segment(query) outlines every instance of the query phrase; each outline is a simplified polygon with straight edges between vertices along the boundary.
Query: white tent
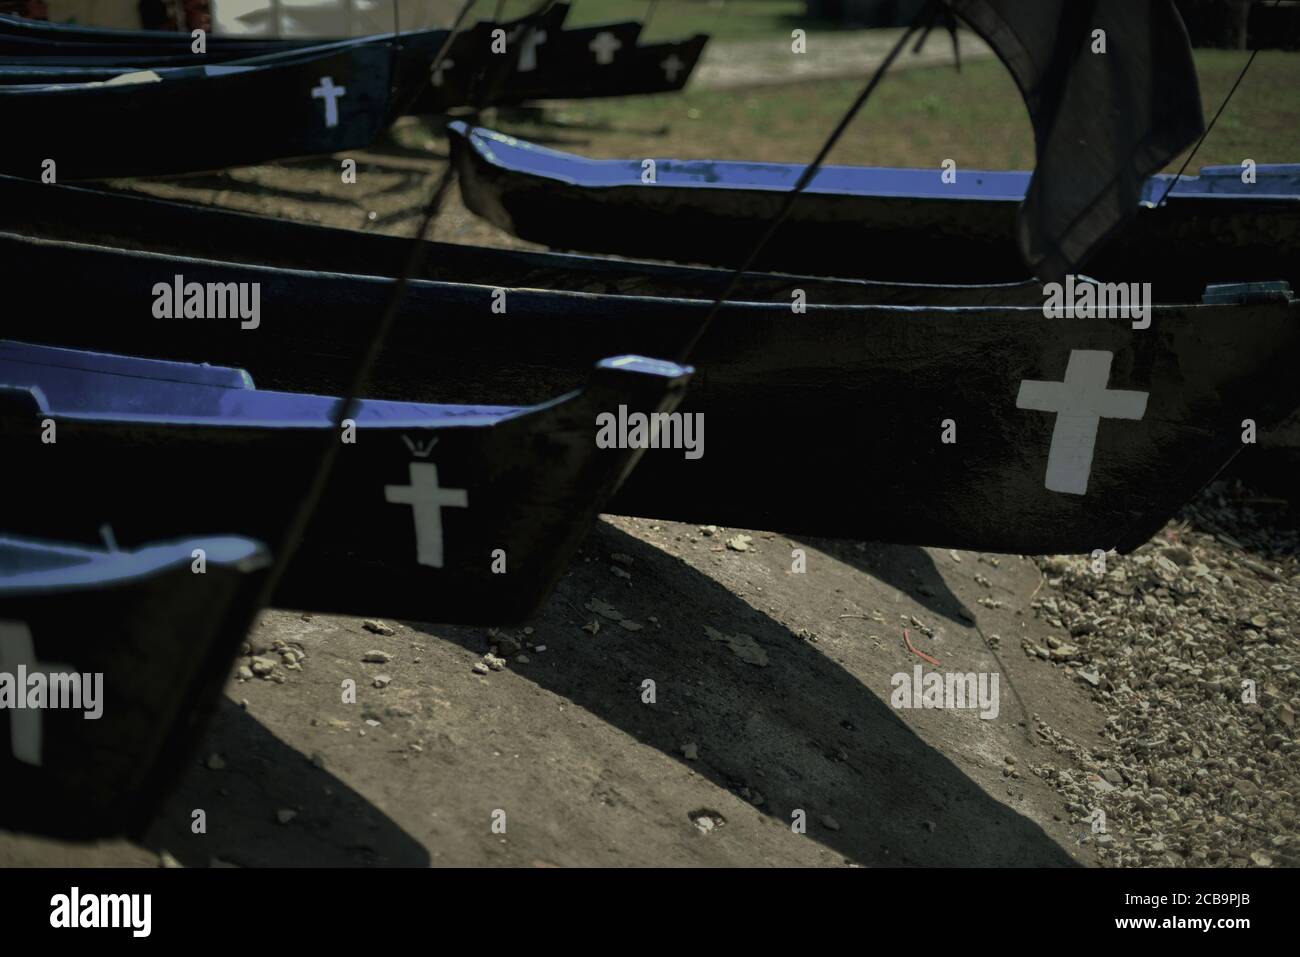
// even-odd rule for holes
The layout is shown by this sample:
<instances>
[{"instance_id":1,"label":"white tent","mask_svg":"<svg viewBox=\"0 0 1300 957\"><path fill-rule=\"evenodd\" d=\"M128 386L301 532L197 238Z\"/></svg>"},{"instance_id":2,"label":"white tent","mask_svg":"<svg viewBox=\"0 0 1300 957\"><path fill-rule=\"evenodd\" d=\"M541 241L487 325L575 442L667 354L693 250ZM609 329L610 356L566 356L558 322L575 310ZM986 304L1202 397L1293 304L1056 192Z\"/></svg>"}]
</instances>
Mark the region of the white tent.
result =
<instances>
[{"instance_id":1,"label":"white tent","mask_svg":"<svg viewBox=\"0 0 1300 957\"><path fill-rule=\"evenodd\" d=\"M211 0L213 33L229 35L304 37L319 36L359 36L390 32L394 29L394 2L398 3L399 23L403 30L445 26L451 23L460 4L458 0Z\"/></svg>"}]
</instances>

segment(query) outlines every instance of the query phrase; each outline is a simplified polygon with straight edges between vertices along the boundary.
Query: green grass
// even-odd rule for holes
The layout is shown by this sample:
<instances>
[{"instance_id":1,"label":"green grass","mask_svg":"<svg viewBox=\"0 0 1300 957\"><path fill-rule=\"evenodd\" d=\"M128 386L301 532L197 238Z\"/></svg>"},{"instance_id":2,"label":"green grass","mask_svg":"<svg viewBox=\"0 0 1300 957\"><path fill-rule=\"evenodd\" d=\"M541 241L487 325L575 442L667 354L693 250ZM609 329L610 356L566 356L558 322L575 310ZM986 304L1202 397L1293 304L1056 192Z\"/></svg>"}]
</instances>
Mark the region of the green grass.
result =
<instances>
[{"instance_id":1,"label":"green grass","mask_svg":"<svg viewBox=\"0 0 1300 957\"><path fill-rule=\"evenodd\" d=\"M688 91L684 94L575 103L550 112L548 118L579 126L569 130L501 119L500 126L523 137L556 138L558 147L594 156L661 156L807 162L861 87L861 79L776 85L744 91ZM1035 163L1032 134L1026 110L1008 73L998 61L968 62L959 75L951 67L899 70L889 75L837 147L831 161L850 164L936 167L949 156L962 168L1030 168ZM1300 162L1300 53L1263 52L1191 165L1236 164L1247 158L1260 162ZM1207 121L1214 114L1248 56L1234 51L1195 51Z\"/></svg>"},{"instance_id":2,"label":"green grass","mask_svg":"<svg viewBox=\"0 0 1300 957\"><path fill-rule=\"evenodd\" d=\"M643 39L661 40L683 37L697 33L707 33L717 39L751 39L776 35L787 35L796 26L807 26L803 0L726 0L722 3L709 0L660 0ZM575 0L567 22L570 26L615 21L643 19L650 5L649 0ZM536 0L506 0L505 10L508 17L521 15L536 7ZM478 0L482 16L495 13L495 0Z\"/></svg>"}]
</instances>

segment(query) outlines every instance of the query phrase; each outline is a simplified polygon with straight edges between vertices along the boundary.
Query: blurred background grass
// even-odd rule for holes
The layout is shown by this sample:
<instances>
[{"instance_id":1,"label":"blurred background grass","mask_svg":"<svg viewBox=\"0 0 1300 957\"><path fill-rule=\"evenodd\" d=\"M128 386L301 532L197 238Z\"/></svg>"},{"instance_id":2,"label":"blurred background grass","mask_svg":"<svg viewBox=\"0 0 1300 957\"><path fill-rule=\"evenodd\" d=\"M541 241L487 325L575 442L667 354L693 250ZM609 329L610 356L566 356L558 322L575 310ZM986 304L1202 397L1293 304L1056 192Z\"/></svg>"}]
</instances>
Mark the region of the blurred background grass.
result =
<instances>
[{"instance_id":1,"label":"blurred background grass","mask_svg":"<svg viewBox=\"0 0 1300 957\"><path fill-rule=\"evenodd\" d=\"M501 113L494 119L500 127L523 137L556 140L557 147L595 156L658 156L807 162L861 87L864 78L784 83L741 90L688 90L681 94L576 102L546 109L542 124L537 115ZM1031 168L1034 161L1032 133L1024 105L1010 76L1000 62L991 60L966 63L959 74L951 67L919 67L891 72L837 147L830 161L847 164L937 167L945 157L955 159L959 168ZM1248 157L1259 163L1300 162L1300 54L1262 51L1191 166L1239 163ZM1195 58L1207 121L1219 106L1250 54L1241 51L1196 50ZM754 0L757 7L782 6L770 0ZM557 131L552 122L574 127Z\"/></svg>"}]
</instances>

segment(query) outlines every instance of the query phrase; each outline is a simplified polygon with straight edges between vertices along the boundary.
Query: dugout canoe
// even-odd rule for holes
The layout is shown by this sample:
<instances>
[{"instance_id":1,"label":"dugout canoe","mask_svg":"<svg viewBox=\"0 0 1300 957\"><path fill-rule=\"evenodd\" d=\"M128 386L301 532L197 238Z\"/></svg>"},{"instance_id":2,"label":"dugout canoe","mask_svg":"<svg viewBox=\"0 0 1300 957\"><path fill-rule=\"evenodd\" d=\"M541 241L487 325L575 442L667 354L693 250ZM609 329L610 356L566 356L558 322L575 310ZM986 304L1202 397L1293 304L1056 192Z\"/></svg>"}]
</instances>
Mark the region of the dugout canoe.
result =
<instances>
[{"instance_id":1,"label":"dugout canoe","mask_svg":"<svg viewBox=\"0 0 1300 957\"><path fill-rule=\"evenodd\" d=\"M164 236L169 250L177 255L303 270L395 278L411 251L409 239L376 233L328 227L242 213L215 206L173 202L136 194L79 186L39 183L0 175L0 228L23 234L148 251L157 248ZM506 288L534 288L573 292L689 298L714 298L726 289L731 273L726 270L427 241L418 278ZM784 303L793 309L797 301L820 304L969 305L1034 305L1043 302L1042 286L1035 282L967 285L881 282L748 272L734 291L735 300Z\"/></svg>"},{"instance_id":2,"label":"dugout canoe","mask_svg":"<svg viewBox=\"0 0 1300 957\"><path fill-rule=\"evenodd\" d=\"M1021 553L1087 552L1138 547L1243 448L1244 419L1262 436L1300 406L1300 305L1284 285L1217 289L1212 302L1154 306L1144 318L1045 317L1042 306L835 306L744 302L725 305L691 358L698 371L683 402L677 426L705 422L704 455L692 459L683 448L649 450L607 510L624 514L839 537ZM391 277L285 268L176 255L162 242L140 235L134 249L28 236L0 231L0 279L42 290L44 309L17 311L7 321L14 338L153 357L239 365L269 388L315 392L343 388L393 287ZM407 290L391 339L371 382L376 399L527 404L575 387L599 356L626 353L676 357L710 308L707 300L601 294L417 280ZM244 330L236 318L167 318L156 313L157 291L186 282L260 290L258 328Z\"/></svg>"},{"instance_id":3,"label":"dugout canoe","mask_svg":"<svg viewBox=\"0 0 1300 957\"><path fill-rule=\"evenodd\" d=\"M109 550L6 535L0 540L0 721L0 828L68 839L87 839L138 833L153 817L178 771L188 759L222 691L241 641L251 626L270 558L262 544L240 537L204 537ZM64 704L81 707L50 707L52 692Z\"/></svg>"},{"instance_id":4,"label":"dugout canoe","mask_svg":"<svg viewBox=\"0 0 1300 957\"><path fill-rule=\"evenodd\" d=\"M534 17L498 22L483 19L457 35L437 71L429 69L449 34L446 30L412 31L398 35L396 56L400 91L396 99L402 114L437 113L472 104L515 104L537 99L607 97L677 91L685 86L709 39L703 34L680 41L643 45L638 42L643 25L637 20L564 28L570 5L557 3ZM255 58L299 53L324 44L377 46L393 52L393 35L333 40L295 38L279 39L209 36L203 53L194 53L190 35L158 31L119 31L50 24L0 17L0 83L18 83L26 71L34 82L69 82L104 79L121 72L240 62ZM476 81L484 58L494 54L494 31L504 29L517 48L512 69L485 91ZM532 32L519 32L531 24Z\"/></svg>"},{"instance_id":5,"label":"dugout canoe","mask_svg":"<svg viewBox=\"0 0 1300 957\"><path fill-rule=\"evenodd\" d=\"M7 129L24 131L22 136L10 136L0 155L0 171L22 177L66 180L191 172L361 147L369 145L392 120L390 89L392 57L383 46L345 43L243 63L129 72L109 82L0 84L0 120Z\"/></svg>"},{"instance_id":6,"label":"dugout canoe","mask_svg":"<svg viewBox=\"0 0 1300 957\"><path fill-rule=\"evenodd\" d=\"M591 160L455 121L448 132L465 203L474 212L515 235L557 249L736 267L776 214L804 167L786 164L663 159ZM819 170L753 268L849 277L926 282L1014 282L1029 275L1016 245L1016 214L1030 182L1030 172L956 169L954 182L945 182L943 170L826 166ZM1300 164L1256 165L1246 183L1242 166L1203 167L1198 175L1181 178L1164 204L1159 204L1172 177L1162 174L1147 179L1136 219L1083 266L1089 275L1105 281L1151 282L1154 295L1165 302L1194 298L1206 284L1283 279L1300 289Z\"/></svg>"},{"instance_id":7,"label":"dugout canoe","mask_svg":"<svg viewBox=\"0 0 1300 957\"><path fill-rule=\"evenodd\" d=\"M525 619L540 606L604 504L641 454L639 449L597 447L591 425L603 410L671 411L682 394L690 371L669 363L627 356L599 361L586 387L532 408L364 401L350 414L351 425L336 436L332 425L336 398L259 390L241 369L158 361L0 341L0 381L10 386L0 433L13 474L0 507L0 528L77 541L108 524L119 544L132 545L165 536L225 527L278 547L328 441L343 444L323 497L272 600L283 607L443 622L504 623Z\"/></svg>"}]
</instances>

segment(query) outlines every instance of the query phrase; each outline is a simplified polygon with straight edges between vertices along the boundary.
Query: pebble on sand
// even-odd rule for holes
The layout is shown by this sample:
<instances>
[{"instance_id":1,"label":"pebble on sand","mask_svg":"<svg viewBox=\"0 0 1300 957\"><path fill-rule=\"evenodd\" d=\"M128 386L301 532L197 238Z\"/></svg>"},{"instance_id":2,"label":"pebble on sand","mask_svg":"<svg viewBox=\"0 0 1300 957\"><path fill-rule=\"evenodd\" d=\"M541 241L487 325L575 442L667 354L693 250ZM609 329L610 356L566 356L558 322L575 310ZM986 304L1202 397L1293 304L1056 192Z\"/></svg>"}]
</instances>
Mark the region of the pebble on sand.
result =
<instances>
[{"instance_id":1,"label":"pebble on sand","mask_svg":"<svg viewBox=\"0 0 1300 957\"><path fill-rule=\"evenodd\" d=\"M768 663L768 657L765 651L752 636L740 633L731 635L725 634L709 626L704 626L705 635L712 641L726 643L732 652L744 662L759 667L766 667Z\"/></svg>"},{"instance_id":2,"label":"pebble on sand","mask_svg":"<svg viewBox=\"0 0 1300 957\"><path fill-rule=\"evenodd\" d=\"M397 633L393 628L382 621L371 619L363 620L363 628L368 631L383 636L393 636Z\"/></svg>"}]
</instances>

